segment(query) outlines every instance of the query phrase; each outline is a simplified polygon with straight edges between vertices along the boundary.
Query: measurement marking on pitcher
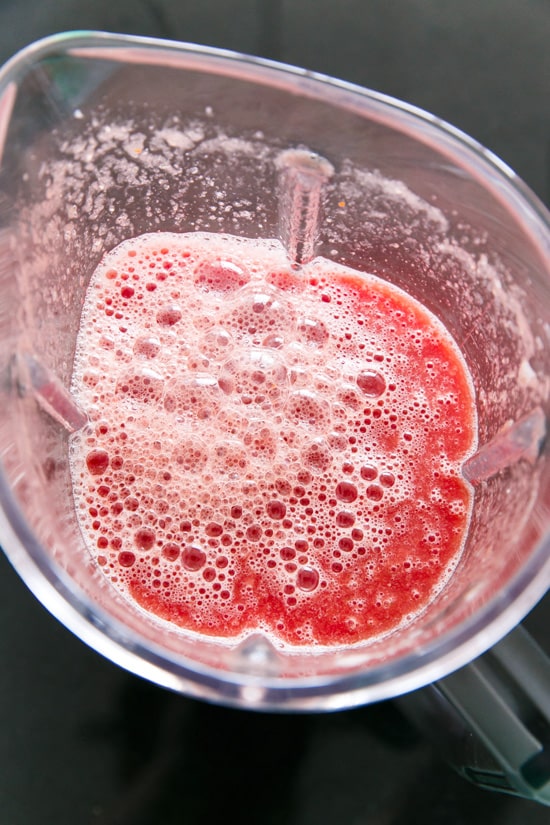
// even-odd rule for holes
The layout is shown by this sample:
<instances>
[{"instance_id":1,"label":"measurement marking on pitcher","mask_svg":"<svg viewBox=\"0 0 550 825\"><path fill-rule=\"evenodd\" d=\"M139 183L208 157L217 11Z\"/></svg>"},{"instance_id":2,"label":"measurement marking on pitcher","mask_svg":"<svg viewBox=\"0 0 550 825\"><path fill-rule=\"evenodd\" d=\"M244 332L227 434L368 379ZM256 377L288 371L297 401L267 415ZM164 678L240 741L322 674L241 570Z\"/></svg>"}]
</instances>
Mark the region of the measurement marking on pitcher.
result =
<instances>
[{"instance_id":1,"label":"measurement marking on pitcher","mask_svg":"<svg viewBox=\"0 0 550 825\"><path fill-rule=\"evenodd\" d=\"M323 191L326 184L334 172L334 168L326 159L307 150L293 149L281 153L276 161L279 172L279 234L292 266L296 269L312 260L315 256L319 228L321 220Z\"/></svg>"}]
</instances>

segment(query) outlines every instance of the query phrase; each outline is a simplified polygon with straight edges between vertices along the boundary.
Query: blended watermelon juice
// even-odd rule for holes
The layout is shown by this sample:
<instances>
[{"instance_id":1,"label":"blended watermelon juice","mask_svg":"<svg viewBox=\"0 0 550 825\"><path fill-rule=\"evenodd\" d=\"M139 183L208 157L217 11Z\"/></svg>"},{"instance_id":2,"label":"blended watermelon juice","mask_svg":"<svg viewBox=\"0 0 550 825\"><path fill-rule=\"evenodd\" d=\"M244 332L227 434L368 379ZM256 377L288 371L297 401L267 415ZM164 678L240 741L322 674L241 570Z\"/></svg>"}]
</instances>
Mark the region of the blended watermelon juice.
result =
<instances>
[{"instance_id":1,"label":"blended watermelon juice","mask_svg":"<svg viewBox=\"0 0 550 825\"><path fill-rule=\"evenodd\" d=\"M460 556L472 510L472 490L461 475L462 464L476 447L476 419L473 386L459 348L439 320L417 301L382 279L318 258L295 271L279 243L198 232L186 234L155 233L128 240L106 255L90 281L81 319L71 391L91 423L71 437L71 467L75 505L86 546L114 587L152 616L192 632L233 642L253 632L265 633L278 648L345 646L370 640L412 621L444 587Z\"/></svg>"}]
</instances>

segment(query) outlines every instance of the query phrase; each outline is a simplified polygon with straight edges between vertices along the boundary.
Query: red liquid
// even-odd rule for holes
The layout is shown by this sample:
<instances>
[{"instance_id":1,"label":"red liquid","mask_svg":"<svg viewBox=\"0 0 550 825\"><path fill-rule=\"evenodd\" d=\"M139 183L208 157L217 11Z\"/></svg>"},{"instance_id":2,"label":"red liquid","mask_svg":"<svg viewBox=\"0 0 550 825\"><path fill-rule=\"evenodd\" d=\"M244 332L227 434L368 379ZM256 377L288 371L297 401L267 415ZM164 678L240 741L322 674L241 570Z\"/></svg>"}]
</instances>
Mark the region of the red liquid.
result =
<instances>
[{"instance_id":1,"label":"red liquid","mask_svg":"<svg viewBox=\"0 0 550 825\"><path fill-rule=\"evenodd\" d=\"M157 234L125 242L106 257L91 280L81 321L72 391L94 423L74 436L71 455L75 502L86 545L118 589L144 609L183 628L212 636L233 637L260 630L286 645L336 645L358 643L413 619L445 584L460 554L471 511L471 493L459 469L475 445L475 416L472 387L460 352L441 324L417 302L385 282L320 259L294 273L278 244L195 233L187 235Z\"/></svg>"}]
</instances>

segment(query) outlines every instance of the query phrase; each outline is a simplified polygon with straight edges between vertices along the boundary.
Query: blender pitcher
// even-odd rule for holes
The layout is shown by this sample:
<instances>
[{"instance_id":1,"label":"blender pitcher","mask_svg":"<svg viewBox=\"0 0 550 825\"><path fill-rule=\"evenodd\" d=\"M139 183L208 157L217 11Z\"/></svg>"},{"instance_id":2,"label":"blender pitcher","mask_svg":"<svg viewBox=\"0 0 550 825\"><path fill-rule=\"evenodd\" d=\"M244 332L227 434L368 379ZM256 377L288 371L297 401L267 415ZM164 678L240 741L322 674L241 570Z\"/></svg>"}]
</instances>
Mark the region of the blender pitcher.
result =
<instances>
[{"instance_id":1,"label":"blender pitcher","mask_svg":"<svg viewBox=\"0 0 550 825\"><path fill-rule=\"evenodd\" d=\"M549 583L550 471L546 441L550 368L550 222L544 207L504 164L463 134L423 112L379 94L293 68L198 46L98 33L74 33L47 38L18 54L0 71L0 470L0 536L5 553L38 599L83 641L125 668L170 689L220 703L253 709L333 710L401 695L404 709L429 726L438 708L474 728L491 757L491 766L464 771L481 784L550 802L549 664L541 651L518 630L501 642L545 593ZM462 468L475 493L473 516L463 554L448 584L416 620L381 639L345 649L284 653L257 632L234 644L195 635L154 619L123 598L100 573L85 548L74 510L68 459L68 437L88 421L69 393L76 338L87 283L103 255L123 240L152 232L204 231L282 240L295 266L318 255L380 277L404 289L441 319L460 347L475 384L479 448ZM489 657L464 667L494 645Z\"/></svg>"}]
</instances>

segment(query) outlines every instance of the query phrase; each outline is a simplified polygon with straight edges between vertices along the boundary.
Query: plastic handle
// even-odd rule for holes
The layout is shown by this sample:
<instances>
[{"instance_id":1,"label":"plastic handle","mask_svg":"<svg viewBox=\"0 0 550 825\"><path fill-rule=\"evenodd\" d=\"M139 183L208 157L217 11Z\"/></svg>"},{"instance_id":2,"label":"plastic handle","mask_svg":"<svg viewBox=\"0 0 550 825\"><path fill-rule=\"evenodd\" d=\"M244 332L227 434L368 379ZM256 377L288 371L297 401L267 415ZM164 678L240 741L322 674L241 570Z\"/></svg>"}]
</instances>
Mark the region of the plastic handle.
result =
<instances>
[{"instance_id":1,"label":"plastic handle","mask_svg":"<svg viewBox=\"0 0 550 825\"><path fill-rule=\"evenodd\" d=\"M523 627L519 627L487 653L467 666L428 687L397 699L402 711L443 751L443 756L464 776L481 787L513 794L550 806L550 660Z\"/></svg>"}]
</instances>

